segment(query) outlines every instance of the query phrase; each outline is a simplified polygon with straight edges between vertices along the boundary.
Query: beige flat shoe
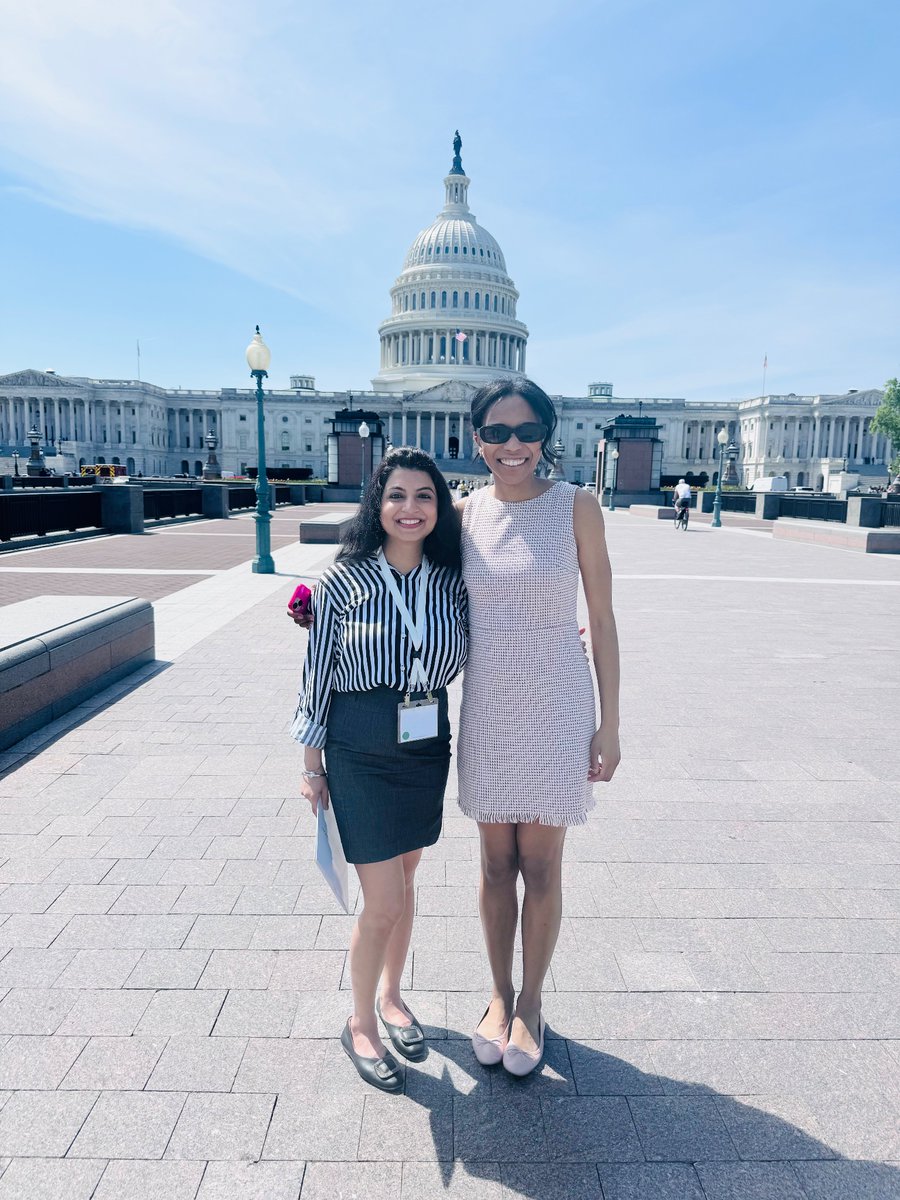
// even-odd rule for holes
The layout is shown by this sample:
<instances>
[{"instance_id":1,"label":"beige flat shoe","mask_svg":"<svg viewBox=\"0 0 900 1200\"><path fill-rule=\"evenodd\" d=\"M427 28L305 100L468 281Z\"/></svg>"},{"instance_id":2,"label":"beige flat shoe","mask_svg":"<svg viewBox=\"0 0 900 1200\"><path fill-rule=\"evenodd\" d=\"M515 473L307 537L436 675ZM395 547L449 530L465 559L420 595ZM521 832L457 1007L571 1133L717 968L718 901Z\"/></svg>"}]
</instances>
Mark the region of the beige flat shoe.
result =
<instances>
[{"instance_id":1,"label":"beige flat shoe","mask_svg":"<svg viewBox=\"0 0 900 1200\"><path fill-rule=\"evenodd\" d=\"M523 1077L532 1072L539 1065L544 1053L544 1047L546 1023L541 1015L539 1019L539 1034L537 1050L533 1052L525 1050L509 1040L502 1057L503 1066L512 1075Z\"/></svg>"},{"instance_id":2,"label":"beige flat shoe","mask_svg":"<svg viewBox=\"0 0 900 1200\"><path fill-rule=\"evenodd\" d=\"M478 1032L478 1028L485 1018L490 1010L490 1004L479 1022L472 1036L473 1051L478 1062L485 1066L498 1065L503 1059L511 1030L512 1018L503 1033L497 1037L492 1039L487 1038Z\"/></svg>"}]
</instances>

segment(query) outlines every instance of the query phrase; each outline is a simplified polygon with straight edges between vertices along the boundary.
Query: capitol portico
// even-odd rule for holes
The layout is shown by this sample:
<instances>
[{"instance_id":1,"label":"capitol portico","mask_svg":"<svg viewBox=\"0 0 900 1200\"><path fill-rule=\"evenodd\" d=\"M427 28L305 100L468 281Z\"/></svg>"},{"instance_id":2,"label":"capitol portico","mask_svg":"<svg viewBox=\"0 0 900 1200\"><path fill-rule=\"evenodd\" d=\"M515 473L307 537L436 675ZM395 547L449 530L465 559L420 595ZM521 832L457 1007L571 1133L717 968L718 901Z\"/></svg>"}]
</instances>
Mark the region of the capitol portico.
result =
<instances>
[{"instance_id":1,"label":"capitol portico","mask_svg":"<svg viewBox=\"0 0 900 1200\"><path fill-rule=\"evenodd\" d=\"M450 477L475 471L469 406L476 387L489 379L525 374L528 329L516 315L519 297L497 240L477 222L468 205L469 179L463 171L458 133L450 170L444 181L445 205L434 221L414 238L391 292L391 314L379 327L381 360L370 391L319 391L312 375L292 375L289 388L266 390L266 450L272 476L281 468L308 468L316 478L329 478L328 439L337 413L360 410L379 416L386 439L395 445L412 444L429 451ZM701 483L717 481L719 430L738 447L738 476L746 486L767 475L786 475L789 486L828 487L828 478L844 467L864 484L887 483L892 444L870 427L883 394L875 388L838 395L770 395L708 403L676 398L615 396L611 382L589 383L586 396L553 396L559 411L563 470L570 481L586 482L594 478L597 447L605 424L620 414L655 418L661 430L663 478L685 476ZM218 442L218 457L225 475L241 475L256 464L255 393L249 389L173 390L140 381L65 377L50 371L20 370L0 377L0 473L11 473L15 460L29 454L28 431L37 429L48 465L58 471L77 471L82 464L119 463L132 475L200 475L206 456L205 436L212 431ZM539 381L552 392L552 381Z\"/></svg>"}]
</instances>

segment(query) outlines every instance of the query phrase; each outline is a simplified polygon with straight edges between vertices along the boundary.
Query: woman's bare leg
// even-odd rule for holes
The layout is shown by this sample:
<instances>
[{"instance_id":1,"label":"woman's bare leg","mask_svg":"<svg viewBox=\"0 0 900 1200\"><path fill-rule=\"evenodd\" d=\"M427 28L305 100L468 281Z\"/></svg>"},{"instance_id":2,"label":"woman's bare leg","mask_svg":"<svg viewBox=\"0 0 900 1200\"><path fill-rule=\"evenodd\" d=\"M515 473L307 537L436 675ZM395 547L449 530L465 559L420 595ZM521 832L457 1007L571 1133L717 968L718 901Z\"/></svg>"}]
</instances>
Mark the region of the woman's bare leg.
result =
<instances>
[{"instance_id":1,"label":"woman's bare leg","mask_svg":"<svg viewBox=\"0 0 900 1200\"><path fill-rule=\"evenodd\" d=\"M381 862L356 865L365 903L352 932L350 946L350 966L354 1008L351 1024L354 1047L357 1053L365 1057L383 1057L387 1049L381 1039L374 1006L377 984L384 968L389 945L393 932L404 916L406 887L402 856Z\"/></svg>"},{"instance_id":2,"label":"woman's bare leg","mask_svg":"<svg viewBox=\"0 0 900 1200\"><path fill-rule=\"evenodd\" d=\"M511 1039L524 1050L537 1050L543 986L559 933L562 912L561 865L566 828L521 822L516 828L518 858L525 886L522 910L523 985L517 1001Z\"/></svg>"},{"instance_id":3,"label":"woman's bare leg","mask_svg":"<svg viewBox=\"0 0 900 1200\"><path fill-rule=\"evenodd\" d=\"M424 851L420 849L400 856L404 874L404 895L405 905L403 915L395 926L388 942L383 972L381 977L380 998L381 1010L386 1020L392 1024L406 1026L410 1024L410 1018L401 995L402 978L407 958L415 913L415 897L414 886L415 872Z\"/></svg>"},{"instance_id":4,"label":"woman's bare leg","mask_svg":"<svg viewBox=\"0 0 900 1200\"><path fill-rule=\"evenodd\" d=\"M491 1006L477 1030L486 1038L495 1038L503 1035L513 1014L514 994L512 975L513 955L518 916L516 884L519 867L516 839L516 825L479 823L481 846L481 875L479 893L479 905L485 942L491 970L493 986Z\"/></svg>"}]
</instances>

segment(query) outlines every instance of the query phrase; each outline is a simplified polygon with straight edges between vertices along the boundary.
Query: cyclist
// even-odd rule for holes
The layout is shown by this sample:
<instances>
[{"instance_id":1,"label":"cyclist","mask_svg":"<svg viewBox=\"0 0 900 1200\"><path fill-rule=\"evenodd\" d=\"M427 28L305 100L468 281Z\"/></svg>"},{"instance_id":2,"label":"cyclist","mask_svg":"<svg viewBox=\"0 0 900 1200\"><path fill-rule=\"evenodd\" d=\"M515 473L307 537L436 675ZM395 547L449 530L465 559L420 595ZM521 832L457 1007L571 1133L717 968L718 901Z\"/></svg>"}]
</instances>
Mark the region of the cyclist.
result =
<instances>
[{"instance_id":1,"label":"cyclist","mask_svg":"<svg viewBox=\"0 0 900 1200\"><path fill-rule=\"evenodd\" d=\"M677 520L683 509L685 524L688 518L691 500L691 487L686 482L684 478L680 478L674 489L673 501L675 508L675 516Z\"/></svg>"}]
</instances>

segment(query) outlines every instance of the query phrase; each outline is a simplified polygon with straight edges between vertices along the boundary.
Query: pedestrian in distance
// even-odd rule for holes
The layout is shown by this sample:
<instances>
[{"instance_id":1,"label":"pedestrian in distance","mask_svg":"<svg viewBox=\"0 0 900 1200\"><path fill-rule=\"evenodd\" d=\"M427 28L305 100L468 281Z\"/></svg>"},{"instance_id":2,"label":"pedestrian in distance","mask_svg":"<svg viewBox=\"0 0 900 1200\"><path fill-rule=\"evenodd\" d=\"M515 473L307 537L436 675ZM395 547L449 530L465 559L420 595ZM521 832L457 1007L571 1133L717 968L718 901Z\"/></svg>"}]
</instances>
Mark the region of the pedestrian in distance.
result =
<instances>
[{"instance_id":1,"label":"pedestrian in distance","mask_svg":"<svg viewBox=\"0 0 900 1200\"><path fill-rule=\"evenodd\" d=\"M603 518L597 499L582 489L537 476L540 465L550 464L557 417L551 399L534 383L521 379L494 381L478 391L470 407L476 446L493 478L456 506L462 513L462 570L469 598L470 649L464 680L458 747L459 803L463 812L478 822L481 848L480 911L493 983L492 997L472 1036L474 1054L485 1065L501 1063L514 1076L531 1073L543 1056L545 1029L541 995L562 920L561 867L566 828L584 823L593 804L593 784L611 780L619 761L619 656ZM597 726L590 668L581 646L576 610L580 579L587 600L589 633L599 688L601 719ZM518 919L517 878L524 879L522 914L523 979L518 997L513 993L513 952Z\"/></svg>"},{"instance_id":2,"label":"pedestrian in distance","mask_svg":"<svg viewBox=\"0 0 900 1200\"><path fill-rule=\"evenodd\" d=\"M362 1078L381 1091L396 1092L402 1088L400 1065L381 1040L378 1015L395 1050L411 1061L426 1053L424 1032L401 995L401 981L411 936L414 912L414 876L424 848L435 843L440 835L451 744L446 688L464 666L467 650L467 601L461 577L459 520L447 484L431 458L420 450L402 448L390 451L375 470L333 566L324 573L312 596L310 632L299 701L291 735L305 747L301 792L314 810L331 803L347 861L355 866L365 901L351 935L350 954L353 1012L342 1032L341 1043Z\"/></svg>"}]
</instances>

